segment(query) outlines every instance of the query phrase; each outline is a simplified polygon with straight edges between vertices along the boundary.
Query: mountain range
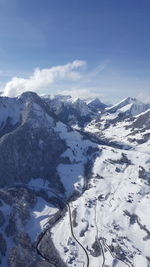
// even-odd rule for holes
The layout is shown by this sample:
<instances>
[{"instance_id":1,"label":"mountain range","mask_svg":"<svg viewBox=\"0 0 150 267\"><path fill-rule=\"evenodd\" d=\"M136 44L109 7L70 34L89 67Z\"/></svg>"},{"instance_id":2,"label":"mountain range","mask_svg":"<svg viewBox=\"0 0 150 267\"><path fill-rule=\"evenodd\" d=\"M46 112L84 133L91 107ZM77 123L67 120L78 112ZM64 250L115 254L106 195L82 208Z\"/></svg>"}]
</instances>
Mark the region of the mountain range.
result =
<instances>
[{"instance_id":1,"label":"mountain range","mask_svg":"<svg viewBox=\"0 0 150 267\"><path fill-rule=\"evenodd\" d=\"M0 96L0 262L1 266L20 267L53 267L51 266L62 267L68 266L73 267L122 267L126 266L135 267L150 267L150 218L148 213L150 204L150 104L145 104L134 98L128 97L115 105L109 106L101 102L98 98L88 101L81 99L74 99L70 96L58 95L52 97L47 95L40 96L33 92L25 92L19 96L12 98Z\"/></svg>"}]
</instances>

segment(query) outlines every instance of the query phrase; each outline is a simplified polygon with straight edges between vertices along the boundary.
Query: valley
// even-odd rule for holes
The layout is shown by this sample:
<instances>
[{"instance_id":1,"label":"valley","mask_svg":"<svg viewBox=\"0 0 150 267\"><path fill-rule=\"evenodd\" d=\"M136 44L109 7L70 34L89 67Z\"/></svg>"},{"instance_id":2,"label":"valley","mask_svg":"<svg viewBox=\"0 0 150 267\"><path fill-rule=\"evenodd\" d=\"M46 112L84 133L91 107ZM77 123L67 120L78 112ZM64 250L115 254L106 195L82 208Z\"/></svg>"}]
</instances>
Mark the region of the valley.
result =
<instances>
[{"instance_id":1,"label":"valley","mask_svg":"<svg viewBox=\"0 0 150 267\"><path fill-rule=\"evenodd\" d=\"M150 222L148 213L150 202L150 105L142 103L133 98L128 98L113 106L109 107L97 99L88 103L84 100L76 99L59 95L53 98L47 96L41 97L31 92L26 92L15 98L0 97L0 104L0 149L1 153L0 159L0 258L2 266L17 267L21 266L58 267L62 266L79 267L122 267L126 266L133 267L150 267L149 249L150 245Z\"/></svg>"}]
</instances>

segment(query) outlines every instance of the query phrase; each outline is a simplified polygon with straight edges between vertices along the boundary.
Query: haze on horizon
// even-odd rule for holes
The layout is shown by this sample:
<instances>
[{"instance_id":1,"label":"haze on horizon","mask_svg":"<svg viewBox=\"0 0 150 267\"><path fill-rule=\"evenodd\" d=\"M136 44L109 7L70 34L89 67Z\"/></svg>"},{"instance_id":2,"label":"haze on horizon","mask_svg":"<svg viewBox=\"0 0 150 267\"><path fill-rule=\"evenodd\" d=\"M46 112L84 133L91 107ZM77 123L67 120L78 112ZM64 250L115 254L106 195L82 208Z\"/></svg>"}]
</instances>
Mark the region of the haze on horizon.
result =
<instances>
[{"instance_id":1,"label":"haze on horizon","mask_svg":"<svg viewBox=\"0 0 150 267\"><path fill-rule=\"evenodd\" d=\"M128 0L124 1L116 0L93 0L71 1L67 0L63 1L45 0L25 0L0 0L0 87L4 94L8 96L15 96L25 91L34 91L40 94L69 94L83 98L86 97L99 97L102 101L109 102L115 102L129 96L138 98L145 102L150 102L150 55L149 51L150 43L150 2L146 0Z\"/></svg>"}]
</instances>

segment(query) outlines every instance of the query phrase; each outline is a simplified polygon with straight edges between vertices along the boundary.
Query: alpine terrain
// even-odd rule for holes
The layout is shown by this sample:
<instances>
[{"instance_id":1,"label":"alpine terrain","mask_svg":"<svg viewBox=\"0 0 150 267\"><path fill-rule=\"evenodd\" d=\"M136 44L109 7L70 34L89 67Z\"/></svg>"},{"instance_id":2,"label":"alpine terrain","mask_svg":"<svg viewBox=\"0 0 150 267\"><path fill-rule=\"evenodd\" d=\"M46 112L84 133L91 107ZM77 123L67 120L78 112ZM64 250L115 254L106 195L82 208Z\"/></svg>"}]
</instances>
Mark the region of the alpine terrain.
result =
<instances>
[{"instance_id":1,"label":"alpine terrain","mask_svg":"<svg viewBox=\"0 0 150 267\"><path fill-rule=\"evenodd\" d=\"M12 98L0 96L0 265L4 267L110 267L150 267L150 218L149 214L150 202L150 104L145 104L134 98L129 97L113 106L108 106L101 102L98 98L87 101L80 99L74 99L70 96L59 95L53 96L40 96L32 92L25 92L19 96Z\"/></svg>"}]
</instances>

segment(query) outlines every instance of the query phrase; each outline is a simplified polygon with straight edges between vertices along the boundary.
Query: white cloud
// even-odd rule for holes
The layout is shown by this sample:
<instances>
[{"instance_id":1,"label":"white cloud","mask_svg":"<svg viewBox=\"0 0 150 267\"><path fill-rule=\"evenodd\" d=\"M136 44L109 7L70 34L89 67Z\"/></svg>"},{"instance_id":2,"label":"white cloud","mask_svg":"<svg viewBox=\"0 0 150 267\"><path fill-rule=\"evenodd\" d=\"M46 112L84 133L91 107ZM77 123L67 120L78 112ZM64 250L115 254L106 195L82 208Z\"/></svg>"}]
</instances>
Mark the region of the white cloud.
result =
<instances>
[{"instance_id":1,"label":"white cloud","mask_svg":"<svg viewBox=\"0 0 150 267\"><path fill-rule=\"evenodd\" d=\"M34 71L33 75L26 79L24 78L13 77L9 82L7 82L3 90L3 94L6 96L10 96L12 97L22 93L23 92L28 91L32 91L41 92L41 89L46 89L49 85L54 83L54 82L67 80L70 81L76 81L80 79L81 75L79 69L85 67L86 63L85 61L77 60L76 60L72 62L67 64L54 67L47 69L42 69L42 70L38 68Z\"/></svg>"},{"instance_id":2,"label":"white cloud","mask_svg":"<svg viewBox=\"0 0 150 267\"><path fill-rule=\"evenodd\" d=\"M97 97L101 99L104 99L105 97L105 95L99 92L97 92L89 88L87 89L76 89L66 90L58 92L59 94L66 95L70 95L74 98L89 99L95 98Z\"/></svg>"},{"instance_id":3,"label":"white cloud","mask_svg":"<svg viewBox=\"0 0 150 267\"><path fill-rule=\"evenodd\" d=\"M1 89L2 85L0 82L0 91L3 91L4 95L13 97L18 95L25 91L34 91L40 94L51 94L49 95L60 94L71 95L76 98L78 97L83 98L90 98L99 97L102 102L109 103L115 103L128 96L135 97L136 96L144 102L150 102L150 95L149 93L150 81L149 77L145 77L141 79L138 75L134 76L129 73L125 73L117 69L112 66L110 61L106 59L106 60L100 63L96 68L90 69L85 69L86 62L81 60L76 60L70 63L63 65L52 67L48 69L36 69L31 76L27 77L27 73L21 76L29 78L23 78L15 77L8 81L5 86ZM5 76L6 73L0 70L1 77Z\"/></svg>"}]
</instances>

